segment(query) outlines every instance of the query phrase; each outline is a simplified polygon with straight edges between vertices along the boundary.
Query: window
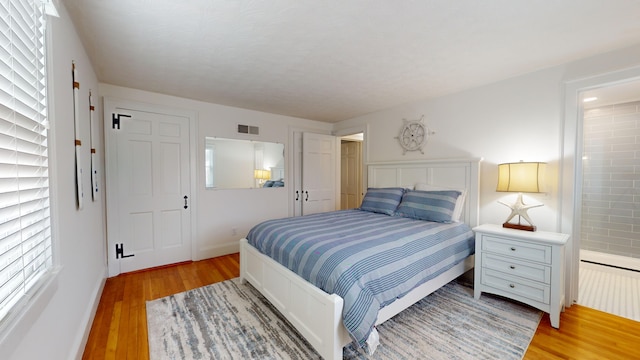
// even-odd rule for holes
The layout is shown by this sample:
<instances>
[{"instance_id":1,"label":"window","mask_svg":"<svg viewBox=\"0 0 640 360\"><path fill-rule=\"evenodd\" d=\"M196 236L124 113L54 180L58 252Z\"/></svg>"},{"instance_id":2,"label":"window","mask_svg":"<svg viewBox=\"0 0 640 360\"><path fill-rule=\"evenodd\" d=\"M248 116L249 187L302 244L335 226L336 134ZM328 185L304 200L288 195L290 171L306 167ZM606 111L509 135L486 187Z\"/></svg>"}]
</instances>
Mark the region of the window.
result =
<instances>
[{"instance_id":1,"label":"window","mask_svg":"<svg viewBox=\"0 0 640 360\"><path fill-rule=\"evenodd\" d=\"M45 17L43 3L38 0L0 0L0 136L0 320L8 318L12 311L28 301L30 296L53 268L51 242L48 168L45 51Z\"/></svg>"}]
</instances>

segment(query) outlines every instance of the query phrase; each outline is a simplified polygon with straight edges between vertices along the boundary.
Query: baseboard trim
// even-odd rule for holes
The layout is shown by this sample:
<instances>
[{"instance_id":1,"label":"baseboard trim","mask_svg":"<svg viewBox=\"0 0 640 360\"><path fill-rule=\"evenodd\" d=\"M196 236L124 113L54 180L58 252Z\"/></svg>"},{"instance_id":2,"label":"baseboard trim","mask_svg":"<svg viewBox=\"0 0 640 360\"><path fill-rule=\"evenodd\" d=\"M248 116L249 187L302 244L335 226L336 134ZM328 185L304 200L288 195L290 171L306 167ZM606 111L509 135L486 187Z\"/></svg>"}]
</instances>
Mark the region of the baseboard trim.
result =
<instances>
[{"instance_id":1,"label":"baseboard trim","mask_svg":"<svg viewBox=\"0 0 640 360\"><path fill-rule=\"evenodd\" d=\"M78 360L82 360L84 352L97 311L106 282L108 275L108 270L105 266L104 272L102 275L102 279L98 283L92 294L93 300L91 306L87 310L81 324L84 324L84 329L74 343L74 346L70 349L76 349L75 357L68 357Z\"/></svg>"},{"instance_id":2,"label":"baseboard trim","mask_svg":"<svg viewBox=\"0 0 640 360\"><path fill-rule=\"evenodd\" d=\"M199 249L194 260L194 261L207 259L222 256L239 252L239 241L235 241L237 242L223 244L219 245L210 246L205 248Z\"/></svg>"},{"instance_id":3,"label":"baseboard trim","mask_svg":"<svg viewBox=\"0 0 640 360\"><path fill-rule=\"evenodd\" d=\"M631 270L636 271L640 271L640 259L622 256L587 250L580 249L580 260L586 262L604 265L618 268Z\"/></svg>"}]
</instances>

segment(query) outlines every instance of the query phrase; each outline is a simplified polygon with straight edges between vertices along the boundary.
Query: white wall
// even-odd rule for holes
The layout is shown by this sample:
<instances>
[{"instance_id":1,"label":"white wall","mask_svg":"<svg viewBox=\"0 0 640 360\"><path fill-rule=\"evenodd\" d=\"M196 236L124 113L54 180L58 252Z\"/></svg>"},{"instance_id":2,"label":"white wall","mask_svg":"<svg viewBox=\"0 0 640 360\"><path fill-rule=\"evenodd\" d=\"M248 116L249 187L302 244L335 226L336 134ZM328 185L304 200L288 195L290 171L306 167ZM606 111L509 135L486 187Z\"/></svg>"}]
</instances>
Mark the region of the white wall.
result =
<instances>
[{"instance_id":1,"label":"white wall","mask_svg":"<svg viewBox=\"0 0 640 360\"><path fill-rule=\"evenodd\" d=\"M104 200L103 195L95 202L91 202L90 183L90 147L88 89L93 90L98 114L102 108L97 102L98 83L93 68L64 7L59 6L60 18L50 18L51 40L48 47L52 61L48 70L53 80L49 83L50 91L49 105L50 109L51 137L49 144L53 153L50 164L54 242L55 261L62 267L58 280L57 290L36 321L14 346L13 353L0 355L4 359L73 359L82 354L85 338L93 317L94 306L99 298L106 275ZM82 143L82 165L84 169L83 184L85 191L83 210L76 210L75 191L73 97L71 70L72 59L76 62L80 87L80 107L82 114L82 121L80 139ZM102 125L98 129L100 142L97 147L102 149ZM100 195L104 194L104 179L100 177Z\"/></svg>"},{"instance_id":2,"label":"white wall","mask_svg":"<svg viewBox=\"0 0 640 360\"><path fill-rule=\"evenodd\" d=\"M286 168L285 188L251 189L206 189L204 181L204 162L205 136L238 139L245 139L281 143L285 145L285 153L288 158L293 147L289 142L289 133L291 129L306 129L322 133L331 132L332 124L230 107L106 84L100 84L100 94L105 97L112 97L177 109L184 109L197 112L196 195L194 199L196 203L196 234L195 259L203 259L237 252L239 245L238 240L246 235L252 226L265 219L289 216L289 203L293 194L291 168ZM237 124L256 126L260 127L260 135L237 134Z\"/></svg>"}]
</instances>

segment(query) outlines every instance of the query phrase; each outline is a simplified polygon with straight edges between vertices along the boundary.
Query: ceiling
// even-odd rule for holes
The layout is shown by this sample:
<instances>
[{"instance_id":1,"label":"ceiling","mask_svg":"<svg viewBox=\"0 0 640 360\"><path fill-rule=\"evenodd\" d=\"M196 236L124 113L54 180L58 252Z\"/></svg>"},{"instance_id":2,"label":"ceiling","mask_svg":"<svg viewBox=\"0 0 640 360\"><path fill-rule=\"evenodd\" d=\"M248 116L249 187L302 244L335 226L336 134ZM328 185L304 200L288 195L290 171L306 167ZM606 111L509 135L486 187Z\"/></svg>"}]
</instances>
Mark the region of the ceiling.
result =
<instances>
[{"instance_id":1,"label":"ceiling","mask_svg":"<svg viewBox=\"0 0 640 360\"><path fill-rule=\"evenodd\" d=\"M497 0L415 1L365 0L343 1L281 0L269 1L247 0L62 0L69 12L92 62L100 82L259 111L330 122L335 122L407 103L456 92L609 51L640 43L640 1L636 0Z\"/></svg>"}]
</instances>

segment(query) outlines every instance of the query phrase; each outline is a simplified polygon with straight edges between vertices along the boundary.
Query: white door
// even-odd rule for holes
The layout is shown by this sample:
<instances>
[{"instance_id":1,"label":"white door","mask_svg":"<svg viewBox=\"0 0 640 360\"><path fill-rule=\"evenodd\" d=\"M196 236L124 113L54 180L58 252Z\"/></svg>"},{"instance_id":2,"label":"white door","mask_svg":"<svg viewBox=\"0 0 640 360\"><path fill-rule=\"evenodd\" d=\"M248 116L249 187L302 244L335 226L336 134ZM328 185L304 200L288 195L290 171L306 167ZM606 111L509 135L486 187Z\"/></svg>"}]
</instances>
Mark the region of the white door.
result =
<instances>
[{"instance_id":1,"label":"white door","mask_svg":"<svg viewBox=\"0 0 640 360\"><path fill-rule=\"evenodd\" d=\"M293 132L293 154L292 158L293 160L293 167L292 175L293 173L292 186L294 193L295 191L293 205L293 216L301 216L302 214L303 195L302 191L302 132Z\"/></svg>"},{"instance_id":2,"label":"white door","mask_svg":"<svg viewBox=\"0 0 640 360\"><path fill-rule=\"evenodd\" d=\"M306 215L321 212L332 211L336 209L336 137L329 135L325 135L304 132L302 138L302 191L300 199L302 202L302 214Z\"/></svg>"},{"instance_id":3,"label":"white door","mask_svg":"<svg viewBox=\"0 0 640 360\"><path fill-rule=\"evenodd\" d=\"M171 114L141 104L105 99L105 154L107 162L107 217L109 256L109 275L184 261L191 260L191 184L192 170L190 164L191 149L190 138L192 120L189 115Z\"/></svg>"}]
</instances>

